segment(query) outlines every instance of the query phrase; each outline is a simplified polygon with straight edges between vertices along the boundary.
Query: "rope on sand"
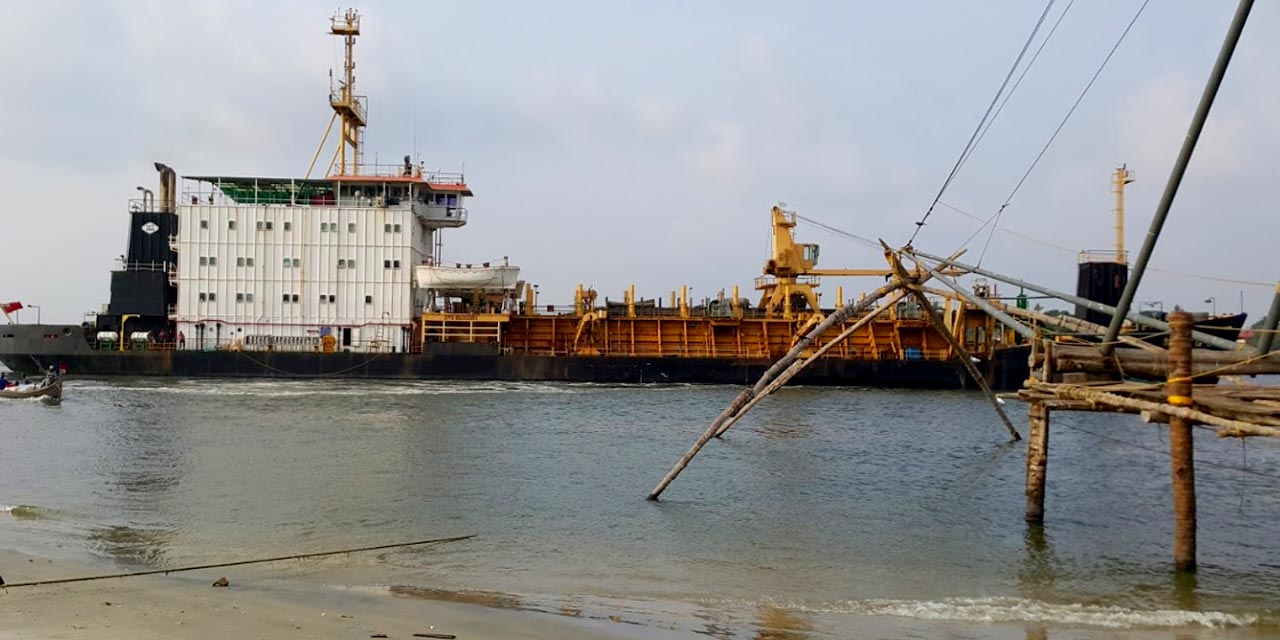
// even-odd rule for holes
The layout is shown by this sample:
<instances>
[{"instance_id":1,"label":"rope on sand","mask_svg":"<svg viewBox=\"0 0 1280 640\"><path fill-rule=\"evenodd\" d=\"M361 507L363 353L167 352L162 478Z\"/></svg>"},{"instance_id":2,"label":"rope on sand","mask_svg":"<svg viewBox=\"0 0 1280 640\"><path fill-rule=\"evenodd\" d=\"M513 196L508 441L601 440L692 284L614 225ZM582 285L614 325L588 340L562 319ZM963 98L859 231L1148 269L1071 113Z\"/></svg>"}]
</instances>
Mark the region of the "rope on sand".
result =
<instances>
[{"instance_id":1,"label":"rope on sand","mask_svg":"<svg viewBox=\"0 0 1280 640\"><path fill-rule=\"evenodd\" d=\"M14 588L61 584L119 578L125 578L193 571L205 569L294 560L371 551L460 541L475 538L476 534L462 536L431 539L400 543L282 556L199 565L176 568L57 579L0 584L0 591Z\"/></svg>"}]
</instances>

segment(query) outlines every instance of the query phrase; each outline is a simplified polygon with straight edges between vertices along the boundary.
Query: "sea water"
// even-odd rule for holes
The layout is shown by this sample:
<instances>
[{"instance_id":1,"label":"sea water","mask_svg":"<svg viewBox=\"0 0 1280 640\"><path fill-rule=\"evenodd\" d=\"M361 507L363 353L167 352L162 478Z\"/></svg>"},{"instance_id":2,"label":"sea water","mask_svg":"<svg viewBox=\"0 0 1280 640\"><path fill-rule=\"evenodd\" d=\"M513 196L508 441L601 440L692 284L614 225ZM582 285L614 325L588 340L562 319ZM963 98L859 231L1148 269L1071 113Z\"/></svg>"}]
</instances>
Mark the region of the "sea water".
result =
<instances>
[{"instance_id":1,"label":"sea water","mask_svg":"<svg viewBox=\"0 0 1280 640\"><path fill-rule=\"evenodd\" d=\"M470 534L468 542L347 557L339 563L279 567L282 573L331 586L629 622L670 637L765 638L923 637L1010 638L1248 638L1280 635L1280 442L1221 440L1203 429L1196 433L1200 571L1190 580L1172 575L1170 474L1166 430L1123 414L1053 414L1045 525L1024 524L1025 445L1012 443L984 399L976 393L864 389L788 388L762 403L721 441L712 441L656 504L644 497L739 389L721 386L623 386L482 382L269 381L117 379L69 381L59 407L24 401L0 403L0 547L81 558L129 568L167 567ZM1026 429L1026 406L1009 403L1014 424Z\"/></svg>"}]
</instances>

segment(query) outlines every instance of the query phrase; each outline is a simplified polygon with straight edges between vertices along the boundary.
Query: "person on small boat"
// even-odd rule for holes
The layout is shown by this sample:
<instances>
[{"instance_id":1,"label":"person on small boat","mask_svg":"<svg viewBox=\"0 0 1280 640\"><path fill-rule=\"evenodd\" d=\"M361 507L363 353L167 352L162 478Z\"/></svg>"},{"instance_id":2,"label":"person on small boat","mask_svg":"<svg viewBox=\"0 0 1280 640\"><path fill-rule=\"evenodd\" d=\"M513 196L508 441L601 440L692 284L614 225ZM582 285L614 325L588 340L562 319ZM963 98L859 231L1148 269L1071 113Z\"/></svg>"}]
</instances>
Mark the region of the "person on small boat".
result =
<instances>
[{"instance_id":1,"label":"person on small boat","mask_svg":"<svg viewBox=\"0 0 1280 640\"><path fill-rule=\"evenodd\" d=\"M5 372L0 372L0 391L4 391L7 387L11 386L11 381L7 380Z\"/></svg>"}]
</instances>

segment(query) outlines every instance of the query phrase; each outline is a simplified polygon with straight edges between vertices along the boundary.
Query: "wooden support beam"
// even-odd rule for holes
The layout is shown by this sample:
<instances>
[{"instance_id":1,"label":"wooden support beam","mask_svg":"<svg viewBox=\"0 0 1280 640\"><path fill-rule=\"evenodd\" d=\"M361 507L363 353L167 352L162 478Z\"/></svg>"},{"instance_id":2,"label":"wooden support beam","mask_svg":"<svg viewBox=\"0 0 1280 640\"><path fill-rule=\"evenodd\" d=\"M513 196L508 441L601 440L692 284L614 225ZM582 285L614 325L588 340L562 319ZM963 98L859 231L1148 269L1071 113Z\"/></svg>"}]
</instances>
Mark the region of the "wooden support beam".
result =
<instances>
[{"instance_id":1,"label":"wooden support beam","mask_svg":"<svg viewBox=\"0 0 1280 640\"><path fill-rule=\"evenodd\" d=\"M1041 523L1044 519L1044 512L1048 455L1050 412L1048 404L1044 401L1032 401L1030 405L1030 417L1027 450L1026 475L1026 508L1025 521L1033 523Z\"/></svg>"},{"instance_id":2,"label":"wooden support beam","mask_svg":"<svg viewBox=\"0 0 1280 640\"><path fill-rule=\"evenodd\" d=\"M764 391L775 378L789 368L814 339L832 326L868 309L881 298L901 288L901 282L896 280L880 287L858 302L841 308L834 312L799 340L789 351L765 372L754 386L743 390L723 412L719 415L651 492L647 499L655 502L662 493L688 465L701 449L719 432L722 425L739 413L755 396Z\"/></svg>"},{"instance_id":3,"label":"wooden support beam","mask_svg":"<svg viewBox=\"0 0 1280 640\"><path fill-rule=\"evenodd\" d=\"M1166 379L1170 370L1170 363L1167 352L1142 349L1116 349L1108 356L1104 356L1096 346L1057 343L1052 345L1053 368L1056 373L1083 372L1122 372L1126 375L1154 380ZM1251 352L1237 351L1232 352L1207 349L1192 349L1192 371L1195 377L1207 376L1280 374L1280 352L1263 355Z\"/></svg>"},{"instance_id":4,"label":"wooden support beam","mask_svg":"<svg viewBox=\"0 0 1280 640\"><path fill-rule=\"evenodd\" d=\"M837 345L842 344L858 330L892 307L907 294L903 291L898 291L879 307L870 313L865 315L831 341L827 342L808 358L798 359L772 381L746 405L724 423L715 434L715 438L720 438L739 419L766 397L780 388L809 364Z\"/></svg>"},{"instance_id":5,"label":"wooden support beam","mask_svg":"<svg viewBox=\"0 0 1280 640\"><path fill-rule=\"evenodd\" d=\"M1185 417L1174 416L1169 421L1174 523L1174 558L1175 572L1192 572L1196 570L1196 509L1193 432L1193 422ZM1187 312L1179 310L1169 314L1171 330L1169 354L1172 367L1170 377L1166 385L1167 402L1175 406L1188 407L1193 405L1191 336L1192 318Z\"/></svg>"}]
</instances>

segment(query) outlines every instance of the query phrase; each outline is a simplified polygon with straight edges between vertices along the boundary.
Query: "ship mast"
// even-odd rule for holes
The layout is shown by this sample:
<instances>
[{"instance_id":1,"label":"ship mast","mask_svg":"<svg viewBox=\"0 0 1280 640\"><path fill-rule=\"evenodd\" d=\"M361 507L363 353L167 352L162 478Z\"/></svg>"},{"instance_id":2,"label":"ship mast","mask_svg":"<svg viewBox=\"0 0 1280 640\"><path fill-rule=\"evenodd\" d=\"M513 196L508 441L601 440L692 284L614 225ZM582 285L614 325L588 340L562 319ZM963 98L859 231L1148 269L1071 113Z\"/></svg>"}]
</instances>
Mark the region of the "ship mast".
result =
<instances>
[{"instance_id":1,"label":"ship mast","mask_svg":"<svg viewBox=\"0 0 1280 640\"><path fill-rule=\"evenodd\" d=\"M345 45L344 75L335 89L331 80L330 103L337 117L341 119L341 135L336 159L330 166L330 175L358 175L360 162L360 135L367 122L364 96L354 94L355 83L353 50L356 38L360 33L360 15L354 10L349 8L343 16L333 15L330 34L343 37Z\"/></svg>"},{"instance_id":2,"label":"ship mast","mask_svg":"<svg viewBox=\"0 0 1280 640\"><path fill-rule=\"evenodd\" d=\"M1116 233L1116 263L1127 264L1127 257L1124 247L1124 199L1125 185L1134 182L1135 178L1134 173L1127 169L1127 164L1117 167L1112 177L1111 189L1116 199L1115 211L1116 221L1115 227Z\"/></svg>"}]
</instances>

